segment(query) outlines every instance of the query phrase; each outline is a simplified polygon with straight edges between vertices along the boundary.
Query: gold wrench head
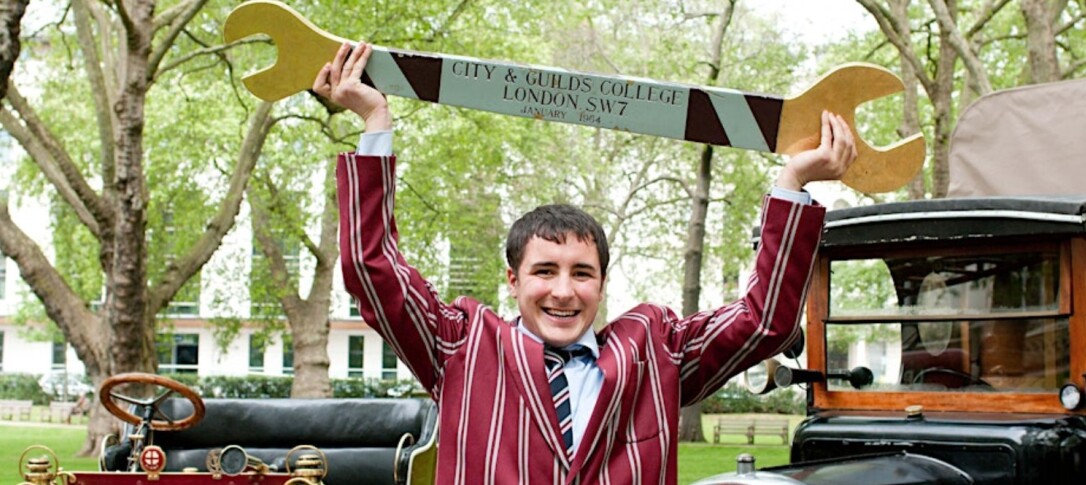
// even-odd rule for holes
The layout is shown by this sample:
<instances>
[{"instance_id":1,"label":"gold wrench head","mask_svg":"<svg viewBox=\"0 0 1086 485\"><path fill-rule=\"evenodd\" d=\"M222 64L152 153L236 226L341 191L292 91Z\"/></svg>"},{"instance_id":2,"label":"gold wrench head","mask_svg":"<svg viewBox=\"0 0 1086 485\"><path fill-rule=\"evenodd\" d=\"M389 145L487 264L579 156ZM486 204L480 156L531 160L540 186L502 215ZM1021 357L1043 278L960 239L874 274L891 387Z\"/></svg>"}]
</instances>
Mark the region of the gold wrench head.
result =
<instances>
[{"instance_id":1,"label":"gold wrench head","mask_svg":"<svg viewBox=\"0 0 1086 485\"><path fill-rule=\"evenodd\" d=\"M248 90L262 100L273 102L310 88L317 74L326 63L334 58L338 49L347 40L324 31L283 3L270 0L254 0L242 4L231 11L224 25L224 40L228 43L250 36L260 34L268 35L279 49L275 65L244 77L243 82Z\"/></svg>"},{"instance_id":2,"label":"gold wrench head","mask_svg":"<svg viewBox=\"0 0 1086 485\"><path fill-rule=\"evenodd\" d=\"M848 186L865 193L889 192L898 189L910 181L922 168L926 153L923 136L918 133L885 147L873 147L857 135L855 128L855 109L862 103L903 91L904 85L895 74L877 65L850 62L826 74L798 96L784 100L776 145L778 153L793 154L819 145L821 110L827 110L842 116L853 130L858 156L842 180Z\"/></svg>"}]
</instances>

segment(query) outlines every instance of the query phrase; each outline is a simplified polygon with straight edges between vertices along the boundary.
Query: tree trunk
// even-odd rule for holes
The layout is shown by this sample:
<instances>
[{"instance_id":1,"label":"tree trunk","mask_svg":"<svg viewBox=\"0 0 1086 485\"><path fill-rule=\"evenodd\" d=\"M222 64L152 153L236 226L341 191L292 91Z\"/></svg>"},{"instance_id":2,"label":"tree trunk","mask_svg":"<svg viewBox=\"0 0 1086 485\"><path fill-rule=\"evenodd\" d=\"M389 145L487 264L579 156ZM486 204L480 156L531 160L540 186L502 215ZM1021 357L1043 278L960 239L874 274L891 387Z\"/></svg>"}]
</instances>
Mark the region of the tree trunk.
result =
<instances>
[{"instance_id":1,"label":"tree trunk","mask_svg":"<svg viewBox=\"0 0 1086 485\"><path fill-rule=\"evenodd\" d=\"M1061 76L1057 53L1053 23L1063 6L1053 8L1051 13L1049 7L1050 0L1021 0L1020 6L1026 24L1029 67L1029 83L1040 83L1053 82L1059 80Z\"/></svg>"},{"instance_id":2,"label":"tree trunk","mask_svg":"<svg viewBox=\"0 0 1086 485\"><path fill-rule=\"evenodd\" d=\"M686 248L684 252L684 273L682 297L682 313L685 317L698 311L701 291L701 273L703 262L705 231L712 174L713 146L705 145L699 161L695 191L692 199L690 219L688 223ZM736 1L728 1L719 15L719 19L712 34L710 46L711 51L710 70L707 80L707 85L714 85L719 81L723 39L732 19ZM701 410L702 406L699 402L681 409L678 440L682 441L697 442L705 442L701 421Z\"/></svg>"},{"instance_id":3,"label":"tree trunk","mask_svg":"<svg viewBox=\"0 0 1086 485\"><path fill-rule=\"evenodd\" d=\"M902 121L897 130L898 136L905 137L921 131L918 96L917 90L919 86L916 68L902 55L900 60L901 70L901 77L904 85L903 98L903 116ZM926 180L927 170L920 170L907 186L908 199L913 200L923 199L927 193ZM910 0L890 0L890 11L894 17L908 19L908 7ZM912 33L908 21L901 24L905 30L900 34L905 38L911 38Z\"/></svg>"},{"instance_id":4,"label":"tree trunk","mask_svg":"<svg viewBox=\"0 0 1086 485\"><path fill-rule=\"evenodd\" d=\"M152 313L148 311L146 288L146 229L147 189L143 166L143 135L148 73L148 58L150 54L154 3L149 1L118 4L118 8L128 12L127 45L122 89L116 108L118 115L117 149L115 153L116 178L109 182L117 198L116 215L114 222L113 258L112 267L106 269L107 300L105 304L106 320L110 322L113 330L109 344L112 372L155 372L155 358Z\"/></svg>"},{"instance_id":5,"label":"tree trunk","mask_svg":"<svg viewBox=\"0 0 1086 485\"><path fill-rule=\"evenodd\" d=\"M8 81L21 50L21 46L19 38L21 21L29 0L4 0L0 5L0 44L0 101L6 96Z\"/></svg>"},{"instance_id":6,"label":"tree trunk","mask_svg":"<svg viewBox=\"0 0 1086 485\"><path fill-rule=\"evenodd\" d=\"M80 456L95 456L100 454L99 446L103 438L111 434L119 433L121 429L121 424L118 419L108 412L96 399L90 408L87 426L87 437L77 453ZM101 370L92 370L88 367L87 374L95 390L99 389L102 382L112 374Z\"/></svg>"},{"instance_id":7,"label":"tree trunk","mask_svg":"<svg viewBox=\"0 0 1086 485\"><path fill-rule=\"evenodd\" d=\"M934 113L934 130L932 169L932 185L931 194L933 198L945 198L949 187L949 161L950 139L955 121L952 117L954 82L954 67L958 58L958 50L948 41L949 33L941 28L939 36L939 54L934 82L934 91L929 93ZM946 2L950 12L956 12L956 1L948 0ZM949 20L954 24L957 18L952 16Z\"/></svg>"},{"instance_id":8,"label":"tree trunk","mask_svg":"<svg viewBox=\"0 0 1086 485\"><path fill-rule=\"evenodd\" d=\"M253 229L259 245L269 264L273 285L283 290L279 297L281 306L288 319L294 354L294 375L290 397L299 398L319 398L332 396L329 374L330 359L327 350L330 327L329 316L333 276L338 256L338 213L334 192L327 191L324 203L319 244L315 244L308 239L303 228L296 228L303 243L317 261L314 277L306 298L299 297L299 288L292 283L286 261L276 238L272 233L272 217L279 205L271 182L265 181L269 194L258 194L254 187L249 190L253 221ZM335 169L330 166L326 175L325 186L330 188ZM279 219L290 219L284 215Z\"/></svg>"},{"instance_id":9,"label":"tree trunk","mask_svg":"<svg viewBox=\"0 0 1086 485\"><path fill-rule=\"evenodd\" d=\"M682 297L682 315L689 315L698 312L701 289L701 271L703 262L705 229L709 202L713 149L712 145L705 145L699 162L695 192L692 202L691 214L688 226L686 248L684 252L684 275ZM705 442L701 421L701 402L698 403L682 408L680 415L679 441Z\"/></svg>"},{"instance_id":10,"label":"tree trunk","mask_svg":"<svg viewBox=\"0 0 1086 485\"><path fill-rule=\"evenodd\" d=\"M332 397L329 373L330 360L327 351L329 331L328 304L331 300L326 298L324 307L317 305L315 300L306 305L306 312L291 312L290 323L294 355L294 375L291 391L291 398L323 398ZM330 285L328 295L330 296Z\"/></svg>"},{"instance_id":11,"label":"tree trunk","mask_svg":"<svg viewBox=\"0 0 1086 485\"><path fill-rule=\"evenodd\" d=\"M974 51L973 46L963 34L957 23L957 0L929 0L940 28L939 31L940 47L947 46L953 49L961 60L965 68L970 73L968 86L978 95L983 95L993 91L984 65Z\"/></svg>"}]
</instances>

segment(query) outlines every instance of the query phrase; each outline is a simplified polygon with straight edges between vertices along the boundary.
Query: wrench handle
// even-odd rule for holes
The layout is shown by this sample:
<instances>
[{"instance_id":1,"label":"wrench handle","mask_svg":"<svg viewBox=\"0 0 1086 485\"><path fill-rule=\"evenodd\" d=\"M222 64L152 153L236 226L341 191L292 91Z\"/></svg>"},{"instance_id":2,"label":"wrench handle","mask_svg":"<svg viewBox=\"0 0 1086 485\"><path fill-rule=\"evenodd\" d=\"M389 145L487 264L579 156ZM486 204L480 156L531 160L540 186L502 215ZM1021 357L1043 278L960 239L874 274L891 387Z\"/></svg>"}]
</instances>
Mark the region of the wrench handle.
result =
<instances>
[{"instance_id":1,"label":"wrench handle","mask_svg":"<svg viewBox=\"0 0 1086 485\"><path fill-rule=\"evenodd\" d=\"M451 55L423 53L375 46L362 80L385 94L508 115L590 126L710 144L771 152L775 152L783 99L777 97L712 87L701 87L634 77L579 72L557 68L518 64Z\"/></svg>"}]
</instances>

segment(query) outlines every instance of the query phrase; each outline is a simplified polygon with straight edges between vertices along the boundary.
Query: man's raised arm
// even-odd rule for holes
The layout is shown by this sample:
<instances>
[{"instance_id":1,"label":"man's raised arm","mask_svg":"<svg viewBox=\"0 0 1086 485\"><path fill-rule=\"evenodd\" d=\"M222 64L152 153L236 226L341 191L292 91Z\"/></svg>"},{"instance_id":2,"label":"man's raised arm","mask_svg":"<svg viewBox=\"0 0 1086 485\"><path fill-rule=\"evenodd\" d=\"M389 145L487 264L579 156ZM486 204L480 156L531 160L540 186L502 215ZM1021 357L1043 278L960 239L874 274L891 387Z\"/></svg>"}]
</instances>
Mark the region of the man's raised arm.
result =
<instances>
[{"instance_id":1,"label":"man's raised arm","mask_svg":"<svg viewBox=\"0 0 1086 485\"><path fill-rule=\"evenodd\" d=\"M362 318L384 338L425 387L433 393L440 382L445 351L455 348L463 330L463 314L441 302L433 288L403 257L398 248L398 234L394 214L395 190L395 160L389 148L387 153L371 154L343 153L337 159L337 185L340 214L340 246L342 270L347 291L354 296ZM334 61L323 68L314 82L313 90L352 111L365 120L367 135L388 132L391 128L391 118L386 101L380 93L360 82L362 71L372 49L367 44L360 44L352 51L347 44L341 48Z\"/></svg>"},{"instance_id":2,"label":"man's raised arm","mask_svg":"<svg viewBox=\"0 0 1086 485\"><path fill-rule=\"evenodd\" d=\"M705 398L735 375L762 360L783 351L796 337L824 221L825 208L771 195L764 200L761 221L761 231L754 271L749 280L746 293L737 301L714 310L697 313L677 322L668 338L673 352L681 353L682 405L688 405ZM852 131L840 116L823 112L822 117L822 133L819 147L796 155L783 168L772 195L779 195L779 189L799 193L808 182L840 179L857 156Z\"/></svg>"}]
</instances>

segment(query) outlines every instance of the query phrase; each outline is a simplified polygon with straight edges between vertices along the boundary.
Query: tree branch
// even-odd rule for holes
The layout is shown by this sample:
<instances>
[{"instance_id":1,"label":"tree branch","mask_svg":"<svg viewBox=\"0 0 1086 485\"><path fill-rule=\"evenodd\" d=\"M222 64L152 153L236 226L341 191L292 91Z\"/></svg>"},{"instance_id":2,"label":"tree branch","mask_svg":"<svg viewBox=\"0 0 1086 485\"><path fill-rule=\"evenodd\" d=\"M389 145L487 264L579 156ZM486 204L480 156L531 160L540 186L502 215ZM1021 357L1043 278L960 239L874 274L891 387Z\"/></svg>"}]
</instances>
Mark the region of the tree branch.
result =
<instances>
[{"instance_id":1,"label":"tree branch","mask_svg":"<svg viewBox=\"0 0 1086 485\"><path fill-rule=\"evenodd\" d=\"M112 5L117 13L128 35L129 39L131 39L137 29L135 24L132 19L130 14L124 4L124 0L106 0L107 4Z\"/></svg>"},{"instance_id":2,"label":"tree branch","mask_svg":"<svg viewBox=\"0 0 1086 485\"><path fill-rule=\"evenodd\" d=\"M335 186L335 166L330 166L326 173L325 207L323 211L319 246L316 250L310 249L317 261L317 275L321 274L321 268L328 268L333 269L337 261L338 251L338 231L339 215L336 191L329 188Z\"/></svg>"},{"instance_id":3,"label":"tree branch","mask_svg":"<svg viewBox=\"0 0 1086 485\"><path fill-rule=\"evenodd\" d=\"M928 0L933 9L940 27L946 34L946 39L958 54L970 74L970 87L980 96L991 92L992 88L984 67L967 41L963 36L948 8L945 0Z\"/></svg>"},{"instance_id":4,"label":"tree branch","mask_svg":"<svg viewBox=\"0 0 1086 485\"><path fill-rule=\"evenodd\" d=\"M101 235L101 227L111 223L113 216L112 211L101 198L87 183L81 172L57 138L53 135L28 104L14 84L10 84L7 98L18 118L6 109L0 110L0 122L24 147L64 199L76 212L81 222L97 237Z\"/></svg>"},{"instance_id":5,"label":"tree branch","mask_svg":"<svg viewBox=\"0 0 1086 485\"><path fill-rule=\"evenodd\" d=\"M660 176L647 181L634 189L633 192L641 191L655 184L663 182L671 182L677 185L686 193L689 198L693 198L693 189L683 180L679 178L670 176Z\"/></svg>"},{"instance_id":6,"label":"tree branch","mask_svg":"<svg viewBox=\"0 0 1086 485\"><path fill-rule=\"evenodd\" d=\"M92 97L94 101L100 148L100 161L103 180L112 180L114 160L114 115L112 110L114 89L106 82L91 25L90 13L86 5L81 1L72 2L78 43L84 58L84 68L90 83Z\"/></svg>"},{"instance_id":7,"label":"tree branch","mask_svg":"<svg viewBox=\"0 0 1086 485\"><path fill-rule=\"evenodd\" d=\"M165 307L185 282L201 269L221 243L223 237L233 226L246 190L250 177L259 158L266 138L275 120L270 115L274 103L261 102L255 111L247 134L239 152L237 164L231 178L227 194L222 201L216 214L207 226L205 232L189 251L166 271L161 281L149 290L147 311L152 315Z\"/></svg>"},{"instance_id":8,"label":"tree branch","mask_svg":"<svg viewBox=\"0 0 1086 485\"><path fill-rule=\"evenodd\" d=\"M441 27L435 30L430 37L432 41L439 37L443 37L447 35L451 25L453 25L456 21L466 10L470 0L461 0L461 2L455 7L453 11L441 26Z\"/></svg>"},{"instance_id":9,"label":"tree branch","mask_svg":"<svg viewBox=\"0 0 1086 485\"><path fill-rule=\"evenodd\" d=\"M282 216L289 213L288 207L286 207L280 194L279 188L275 184L268 176L254 176L264 187L269 199L266 203L258 203L259 197L250 190L248 193L250 201L250 205L254 211L259 207L265 214L265 222L260 224L265 225L269 222L266 217L274 214ZM297 229L293 234L309 252L319 259L321 256L319 247L309 236L304 229L305 222L301 222L293 227Z\"/></svg>"},{"instance_id":10,"label":"tree branch","mask_svg":"<svg viewBox=\"0 0 1086 485\"><path fill-rule=\"evenodd\" d=\"M69 341L94 341L89 336L101 330L101 320L88 310L84 301L67 283L42 252L39 246L12 221L6 200L0 196L0 252L13 260L19 268L21 277L42 303L49 318L56 322ZM97 365L95 355L80 355L84 363L89 367ZM89 325L67 325L66 322L97 322Z\"/></svg>"},{"instance_id":11,"label":"tree branch","mask_svg":"<svg viewBox=\"0 0 1086 485\"><path fill-rule=\"evenodd\" d=\"M1086 59L1082 59L1075 62L1070 65L1061 76L1065 80L1074 78L1076 72L1086 66Z\"/></svg>"},{"instance_id":12,"label":"tree branch","mask_svg":"<svg viewBox=\"0 0 1086 485\"><path fill-rule=\"evenodd\" d=\"M290 275L283 254L269 229L271 225L269 214L263 204L257 203L250 203L253 221L252 228L260 249L268 263L272 281L272 287L285 290L282 294L278 295L284 307L288 307L299 300L298 292L289 290L293 288L290 281ZM246 190L251 200L255 198L251 188Z\"/></svg>"},{"instance_id":13,"label":"tree branch","mask_svg":"<svg viewBox=\"0 0 1086 485\"><path fill-rule=\"evenodd\" d=\"M99 233L99 227L96 221L68 183L46 148L35 140L26 128L19 124L18 120L10 111L6 109L0 109L0 125L14 137L33 159L45 177L53 186L62 199L71 206L79 220L97 237Z\"/></svg>"},{"instance_id":14,"label":"tree branch","mask_svg":"<svg viewBox=\"0 0 1086 485\"><path fill-rule=\"evenodd\" d=\"M1065 34L1069 30L1075 27L1076 24L1083 19L1086 18L1086 12L1081 12L1075 16L1062 26L1057 26L1055 34L1058 35Z\"/></svg>"},{"instance_id":15,"label":"tree branch","mask_svg":"<svg viewBox=\"0 0 1086 485\"><path fill-rule=\"evenodd\" d=\"M662 207L690 201L689 197L676 197L649 204L630 212L620 214L613 208L599 203L591 202L587 202L582 205L587 209L593 209L627 219L631 219L643 213Z\"/></svg>"},{"instance_id":16,"label":"tree branch","mask_svg":"<svg viewBox=\"0 0 1086 485\"><path fill-rule=\"evenodd\" d=\"M989 0L984 3L981 11L973 25L965 35L965 39L972 39L986 26L988 22L992 20L997 13L1011 1L1009 0L998 0L993 5L993 0Z\"/></svg>"},{"instance_id":17,"label":"tree branch","mask_svg":"<svg viewBox=\"0 0 1086 485\"><path fill-rule=\"evenodd\" d=\"M167 53L175 43L176 39L184 28L206 4L208 0L188 0L184 11L176 16L171 23L169 30L163 39L152 52L148 62L147 77L148 81L153 81L157 76L158 67Z\"/></svg>"},{"instance_id":18,"label":"tree branch","mask_svg":"<svg viewBox=\"0 0 1086 485\"><path fill-rule=\"evenodd\" d=\"M223 44L202 48L191 52L173 61L158 69L153 75L156 80L162 74L174 69L187 62L199 57L221 53L237 46L256 43L271 44L270 38L246 38L227 44Z\"/></svg>"},{"instance_id":19,"label":"tree branch","mask_svg":"<svg viewBox=\"0 0 1086 485\"><path fill-rule=\"evenodd\" d=\"M173 21L184 12L191 2L182 2L174 5L159 14L154 20L153 31L156 32L161 29L172 24Z\"/></svg>"},{"instance_id":20,"label":"tree branch","mask_svg":"<svg viewBox=\"0 0 1086 485\"><path fill-rule=\"evenodd\" d=\"M876 20L885 36L897 49L899 53L916 71L918 80L929 94L934 92L936 88L932 79L927 75L923 65L912 48L910 40L902 34L909 31L906 19L897 19L883 6L872 0L857 0Z\"/></svg>"},{"instance_id":21,"label":"tree branch","mask_svg":"<svg viewBox=\"0 0 1086 485\"><path fill-rule=\"evenodd\" d=\"M981 46L985 46L996 43L1009 40L1023 40L1028 36L1024 33L1019 34L1013 34L990 37L983 39L980 43Z\"/></svg>"}]
</instances>

